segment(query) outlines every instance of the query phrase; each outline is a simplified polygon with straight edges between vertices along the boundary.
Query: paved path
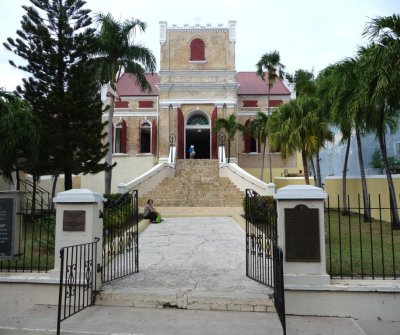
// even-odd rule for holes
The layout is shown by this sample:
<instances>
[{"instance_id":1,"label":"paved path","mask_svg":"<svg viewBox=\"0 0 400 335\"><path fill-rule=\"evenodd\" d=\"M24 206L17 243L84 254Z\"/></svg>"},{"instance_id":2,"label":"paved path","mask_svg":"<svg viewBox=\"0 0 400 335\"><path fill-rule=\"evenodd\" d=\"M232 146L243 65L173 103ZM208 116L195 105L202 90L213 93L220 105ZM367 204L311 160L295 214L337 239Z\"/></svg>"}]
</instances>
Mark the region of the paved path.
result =
<instances>
[{"instance_id":1,"label":"paved path","mask_svg":"<svg viewBox=\"0 0 400 335\"><path fill-rule=\"evenodd\" d=\"M273 290L246 277L245 260L245 234L241 227L230 217L188 217L186 218L166 218L161 224L152 224L139 236L139 273L119 279L103 285L102 299L109 292L115 296L118 292L125 295L130 292L136 295L150 295L157 296L160 301L184 308L199 308L199 298L206 304L206 299L219 298L219 304L229 305L226 309L230 310L244 308L252 310L245 301L259 301L259 311L266 311L265 305L272 305L270 298ZM187 306L187 299L196 299L197 306ZM176 302L166 300L166 296L175 297Z\"/></svg>"}]
</instances>

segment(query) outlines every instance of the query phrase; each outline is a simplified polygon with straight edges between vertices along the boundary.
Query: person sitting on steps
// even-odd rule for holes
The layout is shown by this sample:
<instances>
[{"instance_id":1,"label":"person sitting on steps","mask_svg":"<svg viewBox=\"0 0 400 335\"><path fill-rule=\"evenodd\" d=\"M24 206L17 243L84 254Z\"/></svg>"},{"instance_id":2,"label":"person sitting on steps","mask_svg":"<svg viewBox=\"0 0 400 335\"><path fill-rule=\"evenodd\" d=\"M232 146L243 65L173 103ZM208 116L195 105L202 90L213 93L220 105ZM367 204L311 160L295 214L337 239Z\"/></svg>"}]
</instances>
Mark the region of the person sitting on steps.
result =
<instances>
[{"instance_id":1,"label":"person sitting on steps","mask_svg":"<svg viewBox=\"0 0 400 335\"><path fill-rule=\"evenodd\" d=\"M149 199L147 202L146 206L145 204L143 215L144 219L148 219L152 222L150 223L157 223L164 220L161 219L161 216L157 210L153 207L153 203L154 203L152 199ZM160 221L157 221L157 218L160 217Z\"/></svg>"}]
</instances>

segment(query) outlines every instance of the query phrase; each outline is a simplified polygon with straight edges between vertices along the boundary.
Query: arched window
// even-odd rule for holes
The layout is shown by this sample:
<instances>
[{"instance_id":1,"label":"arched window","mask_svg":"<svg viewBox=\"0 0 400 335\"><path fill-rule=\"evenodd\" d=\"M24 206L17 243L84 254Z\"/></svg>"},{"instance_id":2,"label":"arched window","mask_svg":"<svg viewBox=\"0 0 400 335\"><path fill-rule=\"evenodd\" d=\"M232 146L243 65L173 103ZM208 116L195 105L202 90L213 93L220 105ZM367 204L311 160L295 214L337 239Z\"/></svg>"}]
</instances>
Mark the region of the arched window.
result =
<instances>
[{"instance_id":1,"label":"arched window","mask_svg":"<svg viewBox=\"0 0 400 335\"><path fill-rule=\"evenodd\" d=\"M205 45L203 40L198 38L197 38L193 40L192 41L190 45L190 61L205 61Z\"/></svg>"},{"instance_id":2,"label":"arched window","mask_svg":"<svg viewBox=\"0 0 400 335\"><path fill-rule=\"evenodd\" d=\"M143 153L151 153L151 133L152 127L150 122L146 120L140 124L140 152Z\"/></svg>"},{"instance_id":3,"label":"arched window","mask_svg":"<svg viewBox=\"0 0 400 335\"><path fill-rule=\"evenodd\" d=\"M208 125L209 123L207 117L201 114L194 114L187 120L187 124L188 126L203 125Z\"/></svg>"},{"instance_id":4,"label":"arched window","mask_svg":"<svg viewBox=\"0 0 400 335\"><path fill-rule=\"evenodd\" d=\"M254 153L259 152L258 143L257 139L250 135L252 122L253 121L247 120L245 124L245 126L247 130L247 134L246 134L244 139L245 141L245 152L248 153Z\"/></svg>"},{"instance_id":5,"label":"arched window","mask_svg":"<svg viewBox=\"0 0 400 335\"><path fill-rule=\"evenodd\" d=\"M127 125L125 120L119 120L114 124L113 129L113 153L126 153L127 151Z\"/></svg>"}]
</instances>

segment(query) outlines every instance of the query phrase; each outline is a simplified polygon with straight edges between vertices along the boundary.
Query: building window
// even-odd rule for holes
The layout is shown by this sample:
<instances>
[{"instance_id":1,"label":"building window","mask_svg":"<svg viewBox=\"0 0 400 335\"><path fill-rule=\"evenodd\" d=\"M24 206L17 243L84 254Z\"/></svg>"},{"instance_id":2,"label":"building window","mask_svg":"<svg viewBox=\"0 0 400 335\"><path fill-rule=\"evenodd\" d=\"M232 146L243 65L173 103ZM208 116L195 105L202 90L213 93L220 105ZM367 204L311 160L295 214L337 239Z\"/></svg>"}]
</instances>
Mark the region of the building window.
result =
<instances>
[{"instance_id":1,"label":"building window","mask_svg":"<svg viewBox=\"0 0 400 335\"><path fill-rule=\"evenodd\" d=\"M281 100L270 100L269 102L269 106L272 108L278 107L282 105L283 103L283 101Z\"/></svg>"},{"instance_id":2,"label":"building window","mask_svg":"<svg viewBox=\"0 0 400 335\"><path fill-rule=\"evenodd\" d=\"M245 143L245 153L257 153L258 151L258 140L251 135L252 123L252 121L248 120L247 120L245 124L246 130L247 128L247 133L244 138Z\"/></svg>"},{"instance_id":3,"label":"building window","mask_svg":"<svg viewBox=\"0 0 400 335\"><path fill-rule=\"evenodd\" d=\"M244 100L243 103L243 107L258 107L258 101L256 100Z\"/></svg>"},{"instance_id":4,"label":"building window","mask_svg":"<svg viewBox=\"0 0 400 335\"><path fill-rule=\"evenodd\" d=\"M395 156L399 157L400 155L400 142L395 142Z\"/></svg>"},{"instance_id":5,"label":"building window","mask_svg":"<svg viewBox=\"0 0 400 335\"><path fill-rule=\"evenodd\" d=\"M119 120L114 124L113 129L113 153L126 153L127 151L127 125L125 121L126 120Z\"/></svg>"},{"instance_id":6,"label":"building window","mask_svg":"<svg viewBox=\"0 0 400 335\"><path fill-rule=\"evenodd\" d=\"M198 38L197 38L193 40L192 41L190 45L190 61L205 61L205 45L203 40Z\"/></svg>"},{"instance_id":7,"label":"building window","mask_svg":"<svg viewBox=\"0 0 400 335\"><path fill-rule=\"evenodd\" d=\"M140 152L143 153L151 153L151 133L152 127L150 122L148 121L143 121L140 126Z\"/></svg>"},{"instance_id":8,"label":"building window","mask_svg":"<svg viewBox=\"0 0 400 335\"><path fill-rule=\"evenodd\" d=\"M191 126L200 125L209 125L209 121L208 120L204 115L200 114L194 114L188 119L187 124L188 126L193 125Z\"/></svg>"},{"instance_id":9,"label":"building window","mask_svg":"<svg viewBox=\"0 0 400 335\"><path fill-rule=\"evenodd\" d=\"M153 102L152 100L145 100L143 101L139 101L138 104L138 108L152 108L154 107Z\"/></svg>"}]
</instances>

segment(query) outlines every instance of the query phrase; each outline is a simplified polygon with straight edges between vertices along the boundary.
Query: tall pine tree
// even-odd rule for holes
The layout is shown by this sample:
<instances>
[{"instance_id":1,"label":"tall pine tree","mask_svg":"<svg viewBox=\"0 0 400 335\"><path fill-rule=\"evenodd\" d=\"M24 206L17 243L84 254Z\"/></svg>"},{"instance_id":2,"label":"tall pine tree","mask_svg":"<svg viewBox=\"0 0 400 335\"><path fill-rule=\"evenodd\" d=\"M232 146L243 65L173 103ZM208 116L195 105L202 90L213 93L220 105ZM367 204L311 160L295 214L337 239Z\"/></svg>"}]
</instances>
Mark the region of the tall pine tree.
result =
<instances>
[{"instance_id":1,"label":"tall pine tree","mask_svg":"<svg viewBox=\"0 0 400 335\"><path fill-rule=\"evenodd\" d=\"M91 26L90 10L83 8L85 1L79 0L30 0L33 6L22 6L26 12L21 21L21 29L17 31L18 39L8 38L4 46L26 61L24 65L10 64L32 75L23 81L23 85L16 90L26 99L41 122L42 130L39 153L40 157L40 166L36 169L35 174L55 174L64 173L66 190L72 189L72 175L82 173L96 173L107 168L101 161L107 152L107 146L102 144L104 124L101 120L102 113L99 84L96 78L96 70L88 57L95 52L94 31Z\"/></svg>"}]
</instances>

